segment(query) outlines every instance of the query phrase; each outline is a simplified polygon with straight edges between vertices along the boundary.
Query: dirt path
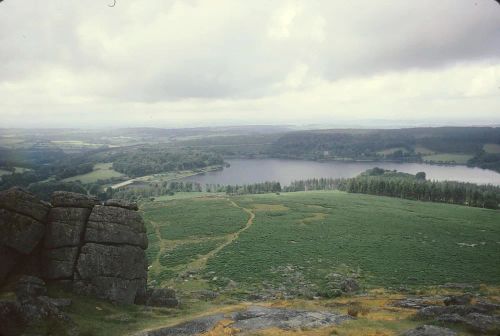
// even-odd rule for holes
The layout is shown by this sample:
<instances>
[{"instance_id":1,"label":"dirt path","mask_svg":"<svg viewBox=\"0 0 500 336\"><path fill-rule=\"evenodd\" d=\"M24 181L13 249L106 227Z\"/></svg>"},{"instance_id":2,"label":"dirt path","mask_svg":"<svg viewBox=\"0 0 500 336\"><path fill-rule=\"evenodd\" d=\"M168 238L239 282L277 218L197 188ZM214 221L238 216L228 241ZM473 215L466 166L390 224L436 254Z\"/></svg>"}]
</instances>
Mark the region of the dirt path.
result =
<instances>
[{"instance_id":1,"label":"dirt path","mask_svg":"<svg viewBox=\"0 0 500 336\"><path fill-rule=\"evenodd\" d=\"M231 244L238 238L240 234L248 229L252 226L255 216L255 214L249 209L241 207L233 201L226 198L227 201L233 206L246 212L249 216L249 217L244 227L233 233L223 236L224 242L219 245L208 253L184 265L178 272L194 271L198 272L206 266L207 261L221 251L222 249ZM159 241L159 250L154 260L151 265L151 269L159 270L163 267L160 263L160 258L167 250L171 249L177 245L188 243L196 243L205 240L209 240L212 238L206 239L198 238L192 239L170 240L166 240L162 239L160 229L160 224L154 221L150 221L150 222Z\"/></svg>"},{"instance_id":2,"label":"dirt path","mask_svg":"<svg viewBox=\"0 0 500 336\"><path fill-rule=\"evenodd\" d=\"M208 259L215 256L219 252L224 248L229 245L233 243L240 235L240 234L248 229L252 226L255 215L250 209L244 208L240 206L230 199L225 199L233 206L244 211L249 214L249 218L246 223L244 227L237 231L233 233L229 234L225 236L226 241L218 246L207 254L186 265L186 270L200 270L204 268Z\"/></svg>"},{"instance_id":3,"label":"dirt path","mask_svg":"<svg viewBox=\"0 0 500 336\"><path fill-rule=\"evenodd\" d=\"M161 237L160 228L157 222L151 221L150 222L153 227L158 240L159 240L160 249L150 267L155 269L159 269L161 266L159 260L160 257L164 251L166 247Z\"/></svg>"}]
</instances>

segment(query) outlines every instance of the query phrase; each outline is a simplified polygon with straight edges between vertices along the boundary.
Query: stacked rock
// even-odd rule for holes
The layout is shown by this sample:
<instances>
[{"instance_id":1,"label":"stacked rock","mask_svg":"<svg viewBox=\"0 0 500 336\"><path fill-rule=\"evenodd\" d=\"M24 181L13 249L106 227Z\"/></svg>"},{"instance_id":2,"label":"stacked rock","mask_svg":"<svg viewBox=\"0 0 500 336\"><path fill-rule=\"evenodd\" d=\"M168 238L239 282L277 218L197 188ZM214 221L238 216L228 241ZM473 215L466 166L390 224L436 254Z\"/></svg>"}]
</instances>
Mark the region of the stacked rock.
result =
<instances>
[{"instance_id":1,"label":"stacked rock","mask_svg":"<svg viewBox=\"0 0 500 336\"><path fill-rule=\"evenodd\" d=\"M25 261L21 260L28 257L41 258L39 274L47 281L61 283L77 292L120 303L134 303L137 298L144 298L146 294L147 270L147 260L145 254L147 246L147 237L145 227L136 204L121 200L109 200L103 206L95 197L69 192L55 192L52 196L51 205L39 200L31 194L19 188L13 188L0 193L0 284Z\"/></svg>"}]
</instances>

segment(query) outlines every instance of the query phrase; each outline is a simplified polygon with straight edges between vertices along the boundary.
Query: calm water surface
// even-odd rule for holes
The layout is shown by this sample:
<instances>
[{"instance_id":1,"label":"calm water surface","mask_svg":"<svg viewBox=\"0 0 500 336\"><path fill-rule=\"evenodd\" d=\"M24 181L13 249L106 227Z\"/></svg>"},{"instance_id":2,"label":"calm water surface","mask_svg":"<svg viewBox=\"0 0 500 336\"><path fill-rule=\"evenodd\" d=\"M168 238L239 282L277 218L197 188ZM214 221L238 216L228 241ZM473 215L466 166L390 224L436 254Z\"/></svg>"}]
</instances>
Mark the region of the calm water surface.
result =
<instances>
[{"instance_id":1,"label":"calm water surface","mask_svg":"<svg viewBox=\"0 0 500 336\"><path fill-rule=\"evenodd\" d=\"M267 181L278 181L283 185L288 185L291 181L303 179L326 177L335 178L346 178L353 177L370 168L377 167L414 174L421 171L426 173L428 179L441 181L448 180L486 184L500 185L500 174L490 170L460 166L443 166L414 163L355 162L322 162L276 159L242 159L240 160L228 160L231 166L223 170L190 177L183 180L194 181L203 184L248 184Z\"/></svg>"}]
</instances>

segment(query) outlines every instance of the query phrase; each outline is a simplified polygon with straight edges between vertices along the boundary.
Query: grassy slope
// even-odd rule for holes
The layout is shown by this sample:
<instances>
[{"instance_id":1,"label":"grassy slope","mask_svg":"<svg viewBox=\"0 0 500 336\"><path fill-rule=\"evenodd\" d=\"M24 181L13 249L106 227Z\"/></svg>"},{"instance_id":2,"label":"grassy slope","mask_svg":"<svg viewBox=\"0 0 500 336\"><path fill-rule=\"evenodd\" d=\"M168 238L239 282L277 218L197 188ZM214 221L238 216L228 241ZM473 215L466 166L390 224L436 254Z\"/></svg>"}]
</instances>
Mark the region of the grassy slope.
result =
<instances>
[{"instance_id":1,"label":"grassy slope","mask_svg":"<svg viewBox=\"0 0 500 336\"><path fill-rule=\"evenodd\" d=\"M500 145L498 144L485 144L483 148L487 153L500 153Z\"/></svg>"},{"instance_id":2,"label":"grassy slope","mask_svg":"<svg viewBox=\"0 0 500 336\"><path fill-rule=\"evenodd\" d=\"M364 282L370 286L423 285L440 284L448 282L500 283L500 269L491 266L500 263L500 212L496 211L441 204L410 201L391 198L335 192L302 192L277 195L270 194L234 197L230 198L240 207L250 209L256 216L252 226L208 261L206 270L248 285L259 285L264 280L280 281L280 274L271 271L279 266L292 265L301 267L308 280L320 286L324 284L326 275L332 272L352 271L361 273ZM201 198L194 200L178 200L166 202L155 202L154 208L146 207L145 214L148 224L153 218L161 239L154 233L150 245L154 256L158 255L159 245L169 246L168 239L192 239L185 242L196 243L196 239L222 237L241 227L249 216L239 209L223 204L224 200Z\"/></svg>"},{"instance_id":3,"label":"grassy slope","mask_svg":"<svg viewBox=\"0 0 500 336\"><path fill-rule=\"evenodd\" d=\"M326 274L346 268L361 272L365 283L375 286L389 286L402 284L427 285L449 282L500 283L500 269L492 266L500 263L500 212L449 205L408 201L391 198L333 192L303 192L278 195L243 196L234 199L240 206L251 208L255 203L273 204L285 206L290 210L257 211L254 225L240 236L237 242L224 249L207 264L209 270L243 283L256 284L275 276L270 269L285 265L292 265L303 267L308 280L321 285ZM477 244L473 248L462 244Z\"/></svg>"},{"instance_id":4,"label":"grassy slope","mask_svg":"<svg viewBox=\"0 0 500 336\"><path fill-rule=\"evenodd\" d=\"M149 245L147 255L151 268L149 274L150 281L155 284L168 284L168 280L173 278L182 271L190 268L190 264L220 246L236 232L244 227L247 220L247 214L226 199L213 197L193 198L194 195L205 195L205 193L189 193L191 198L187 199L188 194L178 199L173 198L166 202L162 201L149 202L143 207L144 217L148 231Z\"/></svg>"}]
</instances>

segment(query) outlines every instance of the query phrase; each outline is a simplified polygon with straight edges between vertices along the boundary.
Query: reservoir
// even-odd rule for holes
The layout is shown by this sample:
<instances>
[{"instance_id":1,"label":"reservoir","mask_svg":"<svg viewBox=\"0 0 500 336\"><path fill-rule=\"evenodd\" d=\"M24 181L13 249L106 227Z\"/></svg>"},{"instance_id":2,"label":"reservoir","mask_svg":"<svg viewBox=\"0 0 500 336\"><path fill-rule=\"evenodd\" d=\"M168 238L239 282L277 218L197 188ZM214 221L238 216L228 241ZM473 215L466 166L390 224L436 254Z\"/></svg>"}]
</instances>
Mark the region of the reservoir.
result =
<instances>
[{"instance_id":1,"label":"reservoir","mask_svg":"<svg viewBox=\"0 0 500 336\"><path fill-rule=\"evenodd\" d=\"M278 181L283 185L289 185L291 181L315 178L346 178L353 177L368 169L376 167L414 174L421 171L425 172L428 180L472 182L470 183L500 185L500 173L490 170L457 165L458 166L447 166L418 163L367 162L346 162L338 161L324 162L278 159L236 159L227 161L231 166L222 170L189 177L183 180L197 182L203 184L211 184L236 185L249 184L267 181Z\"/></svg>"}]
</instances>

